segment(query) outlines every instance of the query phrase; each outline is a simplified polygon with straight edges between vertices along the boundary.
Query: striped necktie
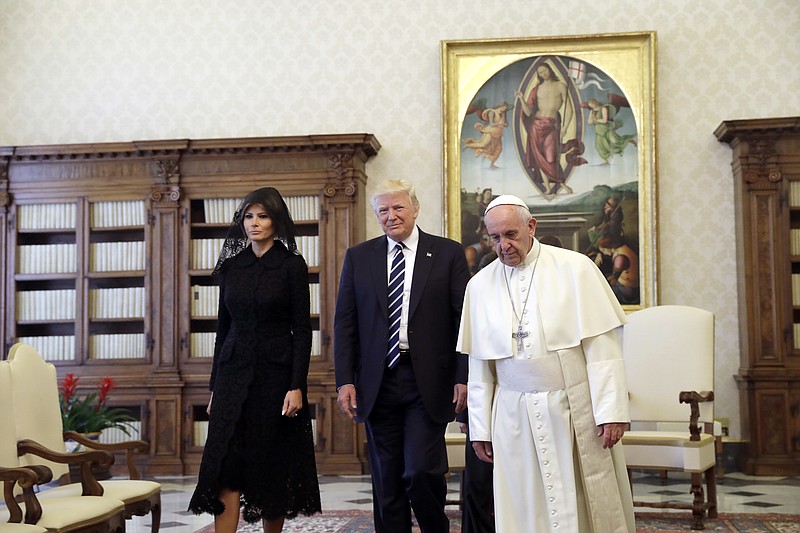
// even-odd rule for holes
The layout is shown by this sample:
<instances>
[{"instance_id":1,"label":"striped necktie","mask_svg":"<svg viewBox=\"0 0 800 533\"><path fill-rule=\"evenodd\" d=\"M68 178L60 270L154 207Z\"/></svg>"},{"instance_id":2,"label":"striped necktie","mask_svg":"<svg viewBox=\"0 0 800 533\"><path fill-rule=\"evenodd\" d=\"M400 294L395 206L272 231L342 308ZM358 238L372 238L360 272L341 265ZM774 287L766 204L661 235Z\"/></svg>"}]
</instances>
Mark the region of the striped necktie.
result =
<instances>
[{"instance_id":1,"label":"striped necktie","mask_svg":"<svg viewBox=\"0 0 800 533\"><path fill-rule=\"evenodd\" d=\"M389 337L387 357L387 365L391 370L397 365L400 355L400 327L403 299L405 262L402 243L398 243L395 248L395 254L393 258L389 277L388 290L389 332Z\"/></svg>"}]
</instances>

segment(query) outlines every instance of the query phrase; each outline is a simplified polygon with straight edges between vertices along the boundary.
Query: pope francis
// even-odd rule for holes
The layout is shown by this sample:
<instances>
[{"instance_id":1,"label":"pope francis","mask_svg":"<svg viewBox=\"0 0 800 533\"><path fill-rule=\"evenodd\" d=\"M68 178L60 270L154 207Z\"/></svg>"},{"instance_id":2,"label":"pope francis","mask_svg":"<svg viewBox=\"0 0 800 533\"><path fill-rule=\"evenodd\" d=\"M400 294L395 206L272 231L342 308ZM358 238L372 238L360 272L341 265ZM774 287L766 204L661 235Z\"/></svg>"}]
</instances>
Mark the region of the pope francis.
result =
<instances>
[{"instance_id":1,"label":"pope francis","mask_svg":"<svg viewBox=\"0 0 800 533\"><path fill-rule=\"evenodd\" d=\"M620 441L629 421L624 365L618 336L626 317L604 277L589 258L576 252L542 244L534 237L536 222L525 203L515 196L501 195L486 207L485 222L499 258L478 272L467 285L457 350L469 356L468 401L470 437L479 458L494 463L494 492L496 528L499 533L567 532L635 532L633 506Z\"/></svg>"}]
</instances>

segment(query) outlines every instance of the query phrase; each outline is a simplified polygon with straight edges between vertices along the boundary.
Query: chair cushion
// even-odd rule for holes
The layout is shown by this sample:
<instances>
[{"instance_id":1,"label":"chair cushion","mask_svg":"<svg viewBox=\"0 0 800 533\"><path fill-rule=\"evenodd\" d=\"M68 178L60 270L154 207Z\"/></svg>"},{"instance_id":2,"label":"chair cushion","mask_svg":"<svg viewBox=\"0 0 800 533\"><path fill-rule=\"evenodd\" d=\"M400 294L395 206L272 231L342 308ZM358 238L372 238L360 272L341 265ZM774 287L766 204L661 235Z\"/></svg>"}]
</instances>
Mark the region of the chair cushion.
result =
<instances>
[{"instance_id":1,"label":"chair cushion","mask_svg":"<svg viewBox=\"0 0 800 533\"><path fill-rule=\"evenodd\" d=\"M697 448L713 444L714 436L707 434L700 434L700 441L691 441L689 432L671 431L635 431L627 431L623 436L622 441L623 445L679 446L680 447Z\"/></svg>"},{"instance_id":2,"label":"chair cushion","mask_svg":"<svg viewBox=\"0 0 800 533\"><path fill-rule=\"evenodd\" d=\"M161 489L161 485L156 482L144 480L108 480L100 482L104 490L103 497L107 497L115 500L119 500L127 505L131 503L147 499L159 493ZM58 498L70 496L80 496L82 488L80 483L71 483L71 484L52 488L41 492L37 495L40 501L48 501L53 498Z\"/></svg>"},{"instance_id":3,"label":"chair cushion","mask_svg":"<svg viewBox=\"0 0 800 533\"><path fill-rule=\"evenodd\" d=\"M628 431L623 437L622 442L626 463L629 468L646 468L680 470L688 472L703 472L715 465L715 440L712 435L701 434L700 441L690 441L688 432Z\"/></svg>"},{"instance_id":4,"label":"chair cushion","mask_svg":"<svg viewBox=\"0 0 800 533\"><path fill-rule=\"evenodd\" d=\"M42 506L42 516L37 525L52 531L59 531L67 528L71 530L88 526L106 521L111 517L124 511L124 506L121 501L106 497L84 496L57 498L50 500L39 499ZM0 519L8 520L8 511L3 508L0 512Z\"/></svg>"}]
</instances>

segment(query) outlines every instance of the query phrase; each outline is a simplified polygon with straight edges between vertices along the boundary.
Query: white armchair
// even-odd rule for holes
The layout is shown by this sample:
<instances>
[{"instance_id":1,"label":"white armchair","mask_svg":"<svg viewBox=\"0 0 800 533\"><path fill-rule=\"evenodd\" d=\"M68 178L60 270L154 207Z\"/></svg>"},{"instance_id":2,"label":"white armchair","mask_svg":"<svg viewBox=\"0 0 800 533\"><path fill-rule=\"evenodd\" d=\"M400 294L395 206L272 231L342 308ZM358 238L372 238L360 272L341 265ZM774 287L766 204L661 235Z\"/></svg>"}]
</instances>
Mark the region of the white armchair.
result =
<instances>
[{"instance_id":1,"label":"white armchair","mask_svg":"<svg viewBox=\"0 0 800 533\"><path fill-rule=\"evenodd\" d=\"M693 529L704 529L703 516L717 517L716 481L716 451L713 431L714 415L714 318L712 313L698 308L674 305L665 305L644 309L630 314L623 331L623 349L630 399L631 428L621 440L628 469L652 469L691 473L692 503L676 502L634 501L634 506L689 509L693 516Z\"/></svg>"},{"instance_id":2,"label":"white armchair","mask_svg":"<svg viewBox=\"0 0 800 533\"><path fill-rule=\"evenodd\" d=\"M104 496L122 501L125 506L125 517L130 518L134 515L144 516L150 512L152 519L152 533L159 533L161 509L161 486L157 482L139 479L139 473L133 461L133 452L138 451L148 451L148 443L141 441L130 441L114 444L102 444L91 441L73 432L64 433L58 396L58 385L55 367L43 360L33 347L19 343L11 347L8 359L11 370L13 401L18 438L30 440L62 453L66 451L65 438L74 439L88 448L107 452L126 451L130 479L112 479L99 482ZM85 494L87 489L78 483L71 483L42 492L40 500ZM67 466L48 464L57 478L67 472ZM23 451L33 451L29 446ZM23 456L23 463L29 459Z\"/></svg>"},{"instance_id":3,"label":"white armchair","mask_svg":"<svg viewBox=\"0 0 800 533\"><path fill-rule=\"evenodd\" d=\"M92 490L100 486L91 477L91 465L99 461L111 462L112 458L109 454L97 451L72 454L49 452L49 458L60 463L29 457L22 463L19 452L14 409L7 406L12 406L12 388L10 364L6 361L0 361L0 415L0 465L9 476L11 471L31 473L20 482L5 481L4 496L7 507L0 510L0 522L7 522L16 526L3 524L2 532L16 530L22 533L21 524L36 525L53 533L67 533L92 530L101 533L121 533L125 531L124 505L121 501L99 495L79 495L48 499L41 498L42 492L34 493L33 486L49 482L54 474L48 465L52 465L57 469L67 469L66 463L76 462L87 467L81 469L90 475L86 480L86 488Z\"/></svg>"}]
</instances>

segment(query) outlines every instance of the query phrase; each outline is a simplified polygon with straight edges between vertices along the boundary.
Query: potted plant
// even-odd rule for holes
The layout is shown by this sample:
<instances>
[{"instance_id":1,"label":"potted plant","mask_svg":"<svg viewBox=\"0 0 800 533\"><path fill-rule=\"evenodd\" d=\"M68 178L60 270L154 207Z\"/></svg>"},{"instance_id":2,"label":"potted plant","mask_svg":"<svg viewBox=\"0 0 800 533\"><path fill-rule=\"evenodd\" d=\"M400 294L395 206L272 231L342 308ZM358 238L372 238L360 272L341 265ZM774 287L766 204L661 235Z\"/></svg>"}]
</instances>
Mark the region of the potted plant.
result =
<instances>
[{"instance_id":1,"label":"potted plant","mask_svg":"<svg viewBox=\"0 0 800 533\"><path fill-rule=\"evenodd\" d=\"M104 377L97 391L89 394L82 398L77 395L77 387L79 380L73 373L69 373L62 380L59 387L59 397L62 417L63 431L77 433L90 440L97 441L103 429L116 428L130 436L130 423L135 420L126 409L110 407L107 403L108 398L115 385L112 377ZM101 480L111 478L108 469L95 465L92 469L96 479ZM72 453L82 450L82 444L73 439L67 434L67 450ZM80 476L77 464L70 464L70 478L79 480ZM80 438L74 435L74 439Z\"/></svg>"},{"instance_id":2,"label":"potted plant","mask_svg":"<svg viewBox=\"0 0 800 533\"><path fill-rule=\"evenodd\" d=\"M110 428L117 428L129 436L131 427L129 423L135 420L126 409L110 407L107 403L108 398L115 385L113 378L109 377L104 377L97 391L89 394L82 398L77 395L77 387L79 380L73 373L69 373L61 380L59 394L63 427L63 432L72 431L82 434L91 439L96 439L103 430Z\"/></svg>"}]
</instances>

